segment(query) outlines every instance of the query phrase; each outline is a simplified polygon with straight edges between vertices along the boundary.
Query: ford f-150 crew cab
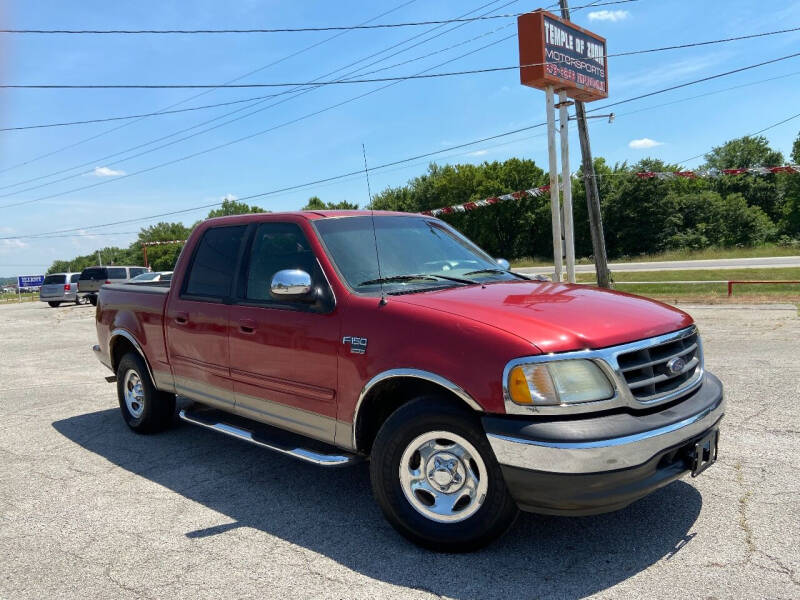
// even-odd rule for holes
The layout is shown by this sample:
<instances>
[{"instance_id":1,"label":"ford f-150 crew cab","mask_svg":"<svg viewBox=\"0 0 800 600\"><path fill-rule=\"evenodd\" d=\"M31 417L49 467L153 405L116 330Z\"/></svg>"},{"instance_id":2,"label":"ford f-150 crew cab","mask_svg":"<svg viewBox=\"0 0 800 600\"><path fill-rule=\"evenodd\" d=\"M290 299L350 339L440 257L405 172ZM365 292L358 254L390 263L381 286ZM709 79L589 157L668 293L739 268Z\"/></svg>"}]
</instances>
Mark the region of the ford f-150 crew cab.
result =
<instances>
[{"instance_id":1,"label":"ford f-150 crew cab","mask_svg":"<svg viewBox=\"0 0 800 600\"><path fill-rule=\"evenodd\" d=\"M341 466L368 458L374 495L389 522L403 535L431 549L462 551L480 547L508 530L520 510L552 514L586 515L619 509L687 474L697 475L716 460L719 425L725 409L720 381L704 369L701 340L691 317L677 308L631 295L587 286L535 280L511 272L441 220L421 215L356 210L244 215L207 220L195 228L178 259L171 284L110 284L101 288L96 312L97 358L114 372L122 415L132 430L143 433L164 429L174 421L177 394L189 400L178 413L182 419L321 466Z\"/></svg>"}]
</instances>

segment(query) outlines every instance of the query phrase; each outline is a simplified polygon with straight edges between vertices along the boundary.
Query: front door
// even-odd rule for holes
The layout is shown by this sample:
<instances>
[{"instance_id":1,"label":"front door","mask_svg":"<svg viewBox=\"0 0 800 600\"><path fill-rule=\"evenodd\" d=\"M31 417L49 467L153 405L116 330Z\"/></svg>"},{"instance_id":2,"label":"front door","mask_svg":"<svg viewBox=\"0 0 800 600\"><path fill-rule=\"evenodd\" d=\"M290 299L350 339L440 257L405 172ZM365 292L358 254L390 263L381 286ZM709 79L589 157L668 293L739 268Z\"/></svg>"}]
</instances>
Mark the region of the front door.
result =
<instances>
[{"instance_id":1,"label":"front door","mask_svg":"<svg viewBox=\"0 0 800 600\"><path fill-rule=\"evenodd\" d=\"M177 392L202 403L229 410L233 409L235 403L230 372L228 339L230 304L238 257L247 229L246 225L209 228L198 243L187 272L181 282L177 282L171 291L165 317L168 353Z\"/></svg>"},{"instance_id":2,"label":"front door","mask_svg":"<svg viewBox=\"0 0 800 600\"><path fill-rule=\"evenodd\" d=\"M297 223L269 221L259 224L255 231L231 313L229 341L231 373L235 395L237 413L328 442L334 440L336 409L337 361L339 330L339 322L330 288L305 234ZM299 269L311 274L314 299L300 301L288 301L270 295L270 284L275 273L285 269Z\"/></svg>"}]
</instances>

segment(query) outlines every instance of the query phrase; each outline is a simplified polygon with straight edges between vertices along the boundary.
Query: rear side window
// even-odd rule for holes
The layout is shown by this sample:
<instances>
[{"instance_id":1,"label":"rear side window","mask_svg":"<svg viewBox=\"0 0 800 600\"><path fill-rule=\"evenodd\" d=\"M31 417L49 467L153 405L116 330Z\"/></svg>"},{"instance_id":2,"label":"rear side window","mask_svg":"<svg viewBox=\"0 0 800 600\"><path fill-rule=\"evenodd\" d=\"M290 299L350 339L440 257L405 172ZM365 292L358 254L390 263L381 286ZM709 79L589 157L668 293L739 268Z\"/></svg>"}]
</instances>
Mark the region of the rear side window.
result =
<instances>
[{"instance_id":1,"label":"rear side window","mask_svg":"<svg viewBox=\"0 0 800 600\"><path fill-rule=\"evenodd\" d=\"M95 267L93 268L88 268L83 271L80 276L80 280L103 280L107 279L107 269L102 267Z\"/></svg>"},{"instance_id":2,"label":"rear side window","mask_svg":"<svg viewBox=\"0 0 800 600\"><path fill-rule=\"evenodd\" d=\"M147 272L147 269L142 267L131 267L129 270L131 278L135 277L143 273Z\"/></svg>"},{"instance_id":3,"label":"rear side window","mask_svg":"<svg viewBox=\"0 0 800 600\"><path fill-rule=\"evenodd\" d=\"M246 230L246 226L234 226L213 228L205 232L197 247L184 289L184 295L217 299L221 300L231 296L233 279L240 245Z\"/></svg>"},{"instance_id":4,"label":"rear side window","mask_svg":"<svg viewBox=\"0 0 800 600\"><path fill-rule=\"evenodd\" d=\"M127 279L127 275L125 267L109 267L107 270L107 275L108 273L107 279Z\"/></svg>"},{"instance_id":5,"label":"rear side window","mask_svg":"<svg viewBox=\"0 0 800 600\"><path fill-rule=\"evenodd\" d=\"M66 275L62 274L55 274L46 276L43 282L44 285L51 284L62 284L66 283Z\"/></svg>"},{"instance_id":6,"label":"rear side window","mask_svg":"<svg viewBox=\"0 0 800 600\"><path fill-rule=\"evenodd\" d=\"M76 273L71 275L70 280L71 283L77 283L81 275Z\"/></svg>"}]
</instances>

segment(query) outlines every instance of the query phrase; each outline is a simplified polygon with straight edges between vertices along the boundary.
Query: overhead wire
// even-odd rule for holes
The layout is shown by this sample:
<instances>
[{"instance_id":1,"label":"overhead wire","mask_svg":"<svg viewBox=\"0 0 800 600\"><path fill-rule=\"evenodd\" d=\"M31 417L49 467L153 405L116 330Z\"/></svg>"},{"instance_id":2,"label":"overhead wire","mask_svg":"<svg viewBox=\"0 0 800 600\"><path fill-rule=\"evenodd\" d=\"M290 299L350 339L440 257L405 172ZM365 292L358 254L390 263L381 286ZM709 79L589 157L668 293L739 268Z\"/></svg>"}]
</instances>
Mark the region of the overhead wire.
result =
<instances>
[{"instance_id":1,"label":"overhead wire","mask_svg":"<svg viewBox=\"0 0 800 600\"><path fill-rule=\"evenodd\" d=\"M136 30L126 29L0 29L0 34L50 34L73 35L106 35L179 34L183 35L200 34L304 33L309 32L338 31L348 31L382 29L399 28L439 24L464 23L502 18L515 18L526 13L512 13L510 14L490 15L466 18L460 18L365 25L303 27L228 29L140 29ZM631 3L639 0L612 0L605 2L593 2L586 5L573 7L572 10L590 7Z\"/></svg>"},{"instance_id":2,"label":"overhead wire","mask_svg":"<svg viewBox=\"0 0 800 600\"><path fill-rule=\"evenodd\" d=\"M0 187L0 189L5 189L59 175L76 169L103 162L111 158L145 147L204 125L253 107L249 106L226 114L174 133L144 143L134 147L58 171ZM150 153L189 139L247 117L309 92L317 88L300 89L296 95L253 111L235 118L161 145L105 165L106 166L113 166L125 161L131 160ZM392 82L333 105L301 116L249 135L193 154L198 155L260 135L305 119L348 103L395 85L400 82ZM7 197L48 186L78 177L85 174L92 174L90 171L75 174L24 189L0 195L0 197ZM385 49L346 65L321 77L328 76L337 72L374 57L388 50L421 36L417 35ZM510 36L497 41L438 64L422 71L424 72L444 65L506 40L514 36ZM445 31L430 37L400 51L400 53L447 33L464 25L460 24ZM42 199L48 199L52 196L15 203L0 205L0 208L25 204L38 201ZM121 179L130 175L130 174L90 185L80 189L106 184ZM169 161L137 173L174 163L189 157L184 157L178 160ZM417 58L426 58L430 56L451 49L448 47L435 52ZM495 0L469 12L474 12L495 3L500 0ZM499 8L518 1L519 0L510 0ZM348 72L345 76L351 75L360 69ZM381 61L375 61L366 66L373 65ZM395 53L386 58L399 54ZM482 35L472 39L479 39ZM455 44L458 46L463 44Z\"/></svg>"},{"instance_id":3,"label":"overhead wire","mask_svg":"<svg viewBox=\"0 0 800 600\"><path fill-rule=\"evenodd\" d=\"M35 177L30 179L2 186L0 186L0 190L9 188L68 172L75 169L80 168L112 158L151 144L195 128L201 125L197 125L180 131L139 145L132 148L109 155L52 173ZM733 38L726 38L719 40L706 41L687 44L668 46L658 48L629 51L606 55L608 57L627 56L635 54L651 53L651 52L671 50L699 45L705 45L713 43L721 43L743 39L747 39L753 36L740 36ZM275 105L273 104L266 107L213 127L208 128L204 130L158 147L118 161L111 163L112 166L120 163L166 147L220 127L259 112ZM0 194L0 198L10 196L55 184L80 176L85 173L79 173L59 179L21 190L4 194ZM713 76L711 78L719 77L758 66L794 57L800 55L800 53L797 53L748 67ZM387 69L419 59L428 57L439 52L437 51L414 59L379 69L373 72ZM383 78L382 80L402 81L410 78L423 77L430 75L423 71L421 74L409 77L397 78ZM462 42L441 50L444 51L474 40L494 32L488 32L476 38ZM793 30L786 29L784 30L754 34L758 36L769 35L774 35L778 33L783 33ZM475 71L464 71L459 74L491 71L496 69L484 69ZM612 103L591 110L586 112L591 112L616 105ZM205 122L204 124L215 121L226 116L224 115ZM511 67L502 67L503 70L520 68L518 65ZM250 107L243 108L228 114L234 114ZM513 33L512 35L502 39L501 42L514 37ZM17 205L13 204L0 205L0 208ZM326 83L320 82L314 82L315 87ZM684 84L675 86L674 90L683 87ZM347 78L336 81L347 82ZM685 85L690 85L695 82L691 82ZM373 64L381 61L376 61L370 64ZM502 27L494 31L499 31ZM646 97L647 95L641 96Z\"/></svg>"},{"instance_id":4,"label":"overhead wire","mask_svg":"<svg viewBox=\"0 0 800 600\"><path fill-rule=\"evenodd\" d=\"M18 186L66 173L70 171L106 161L121 155L126 154L225 118L254 108L263 102L256 103L218 116L194 125L102 157L50 173L0 186L0 190ZM444 26L438 26L400 41L345 65L318 77L318 81L340 72L418 39L424 38L414 44L368 64L345 73L342 77L348 77L367 67L374 65L448 33L465 25L460 24L428 37L424 36ZM205 133L248 117L308 93L320 87L315 80L310 87L300 87L262 98L268 99L279 95L295 93L293 96L252 111L230 120L144 152L110 163L114 165L125 160L129 160ZM89 173L83 172L26 189L4 194L0 198L44 187ZM481 35L412 60L420 60L447 51L464 43L478 39L486 34ZM502 1L493 0L463 14L470 14ZM520 0L509 0L497 8L488 11L497 10Z\"/></svg>"},{"instance_id":5,"label":"overhead wire","mask_svg":"<svg viewBox=\"0 0 800 600\"><path fill-rule=\"evenodd\" d=\"M57 149L10 166L0 170L0 174L32 163L84 144L149 118L148 114L129 122L124 123ZM304 47L298 50L227 81L226 83L236 82L300 55L346 34L347 32L343 31ZM363 22L368 23L401 9L418 1L416 0L405 0L404 2ZM213 90L206 90L169 105L162 110L168 110L213 92Z\"/></svg>"}]
</instances>

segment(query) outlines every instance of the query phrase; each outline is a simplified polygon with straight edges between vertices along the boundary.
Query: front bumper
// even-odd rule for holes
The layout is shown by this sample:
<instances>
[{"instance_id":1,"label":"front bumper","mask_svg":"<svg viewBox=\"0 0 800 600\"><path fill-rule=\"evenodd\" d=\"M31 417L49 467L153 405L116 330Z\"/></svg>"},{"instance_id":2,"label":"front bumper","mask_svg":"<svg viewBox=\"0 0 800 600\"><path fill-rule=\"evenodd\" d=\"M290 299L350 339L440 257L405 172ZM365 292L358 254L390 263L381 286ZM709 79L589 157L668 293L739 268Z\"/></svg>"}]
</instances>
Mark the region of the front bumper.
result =
<instances>
[{"instance_id":1,"label":"front bumper","mask_svg":"<svg viewBox=\"0 0 800 600\"><path fill-rule=\"evenodd\" d=\"M483 417L483 422L490 444L501 466L509 491L523 510L553 514L591 514L617 510L689 472L689 461L695 442L717 428L725 410L722 385L716 377L706 372L702 385L687 397L662 409L657 408L637 414L621 412L592 416L526 418L494 416Z\"/></svg>"}]
</instances>

